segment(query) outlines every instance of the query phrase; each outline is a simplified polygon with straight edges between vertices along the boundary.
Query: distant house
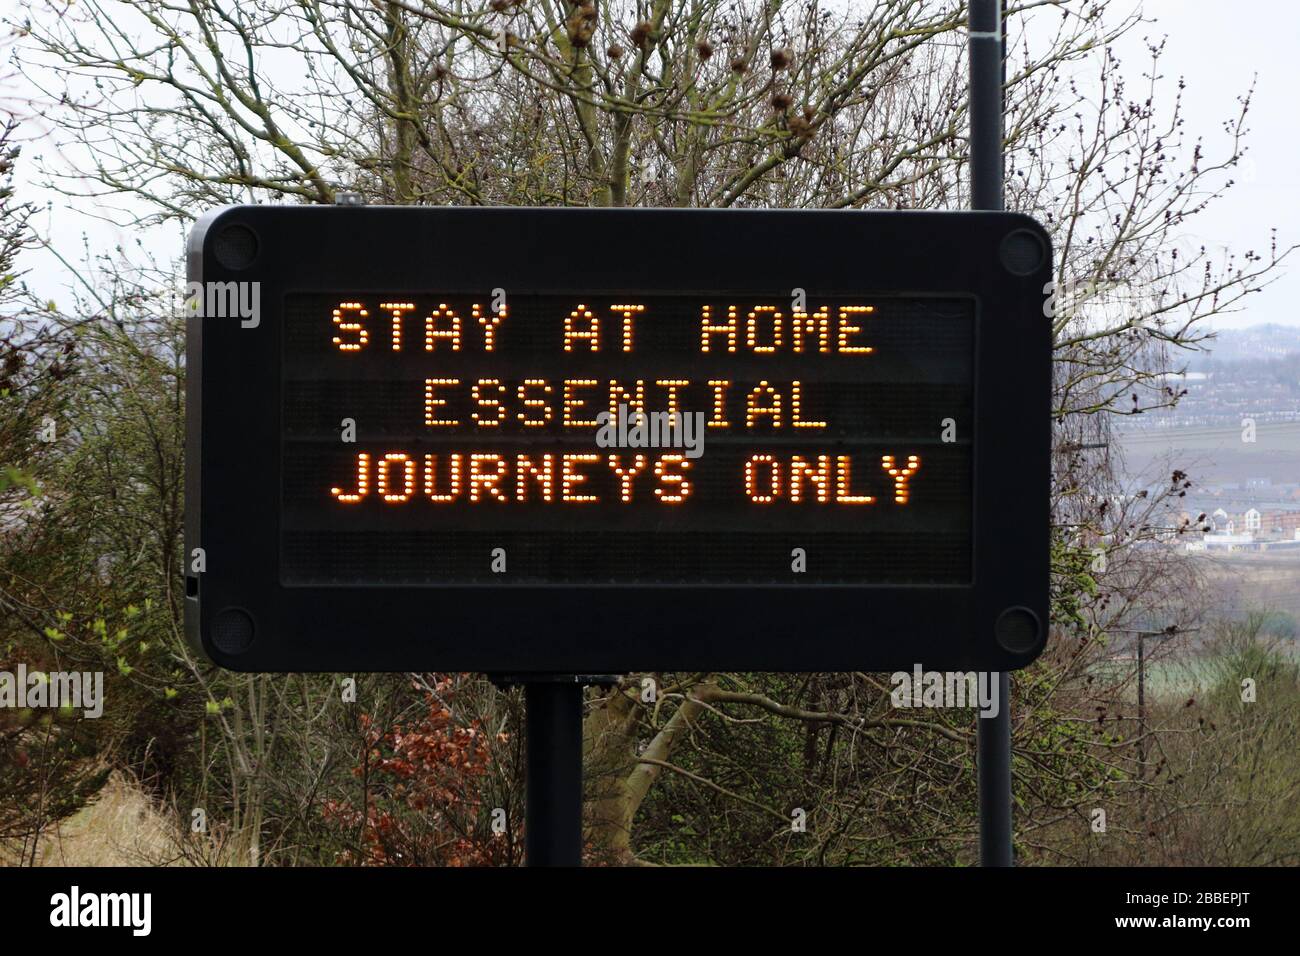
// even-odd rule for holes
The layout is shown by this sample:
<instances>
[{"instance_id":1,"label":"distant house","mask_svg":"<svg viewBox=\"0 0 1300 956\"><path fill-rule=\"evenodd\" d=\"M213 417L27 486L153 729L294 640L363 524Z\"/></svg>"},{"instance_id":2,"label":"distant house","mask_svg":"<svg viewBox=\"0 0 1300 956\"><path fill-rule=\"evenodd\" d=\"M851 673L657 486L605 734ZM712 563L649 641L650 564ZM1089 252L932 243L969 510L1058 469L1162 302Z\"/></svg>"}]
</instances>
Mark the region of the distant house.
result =
<instances>
[{"instance_id":1,"label":"distant house","mask_svg":"<svg viewBox=\"0 0 1300 956\"><path fill-rule=\"evenodd\" d=\"M1262 524L1262 515L1256 508L1249 508L1243 515L1243 524L1245 532L1252 534L1259 532Z\"/></svg>"},{"instance_id":2,"label":"distant house","mask_svg":"<svg viewBox=\"0 0 1300 956\"><path fill-rule=\"evenodd\" d=\"M1300 509L1274 510L1270 509L1262 513L1262 531L1267 534L1274 534L1289 538L1295 532L1300 530Z\"/></svg>"},{"instance_id":3,"label":"distant house","mask_svg":"<svg viewBox=\"0 0 1300 956\"><path fill-rule=\"evenodd\" d=\"M1228 533L1232 533L1233 525L1227 512L1222 508L1217 508L1211 515L1208 522L1211 531L1222 531Z\"/></svg>"}]
</instances>

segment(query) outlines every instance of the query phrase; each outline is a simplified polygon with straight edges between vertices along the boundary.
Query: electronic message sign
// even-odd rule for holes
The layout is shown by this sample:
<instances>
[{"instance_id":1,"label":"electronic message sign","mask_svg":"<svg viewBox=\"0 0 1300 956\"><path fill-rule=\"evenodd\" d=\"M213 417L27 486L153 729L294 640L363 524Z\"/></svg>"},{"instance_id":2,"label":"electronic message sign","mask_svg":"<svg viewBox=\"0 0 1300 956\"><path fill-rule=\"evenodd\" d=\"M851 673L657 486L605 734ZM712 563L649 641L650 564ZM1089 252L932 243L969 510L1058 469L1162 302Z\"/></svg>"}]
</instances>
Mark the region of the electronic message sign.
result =
<instances>
[{"instance_id":1,"label":"electronic message sign","mask_svg":"<svg viewBox=\"0 0 1300 956\"><path fill-rule=\"evenodd\" d=\"M1028 218L999 213L342 207L230 207L201 219L190 239L188 542L187 619L191 639L218 663L245 671L451 669L521 673L691 669L893 669L906 666L1006 669L1032 661L1044 642L1047 586L1050 329L1042 310L1051 264L1047 235Z\"/></svg>"}]
</instances>

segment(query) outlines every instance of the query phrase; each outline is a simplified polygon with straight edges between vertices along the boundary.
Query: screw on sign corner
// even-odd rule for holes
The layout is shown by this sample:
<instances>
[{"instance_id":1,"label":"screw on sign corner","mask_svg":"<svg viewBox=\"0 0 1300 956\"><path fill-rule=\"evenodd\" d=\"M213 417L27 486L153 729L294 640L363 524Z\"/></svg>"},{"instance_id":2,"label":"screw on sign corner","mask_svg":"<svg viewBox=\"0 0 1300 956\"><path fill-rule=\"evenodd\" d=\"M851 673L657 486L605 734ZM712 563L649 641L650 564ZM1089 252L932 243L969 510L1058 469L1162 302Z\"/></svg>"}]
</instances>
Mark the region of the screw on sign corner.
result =
<instances>
[{"instance_id":1,"label":"screw on sign corner","mask_svg":"<svg viewBox=\"0 0 1300 956\"><path fill-rule=\"evenodd\" d=\"M252 617L244 610L237 608L226 608L219 612L212 620L209 632L212 645L218 650L227 655L236 655L245 652L252 645L255 629Z\"/></svg>"},{"instance_id":2,"label":"screw on sign corner","mask_svg":"<svg viewBox=\"0 0 1300 956\"><path fill-rule=\"evenodd\" d=\"M1035 233L1026 229L1018 229L1009 233L1002 241L999 252L1001 264L1012 274L1018 276L1030 276L1040 268L1046 255L1046 248L1041 238Z\"/></svg>"},{"instance_id":3,"label":"screw on sign corner","mask_svg":"<svg viewBox=\"0 0 1300 956\"><path fill-rule=\"evenodd\" d=\"M233 224L220 230L214 239L212 248L214 257L221 266L232 271L238 271L248 268L256 258L259 246L255 233L247 226L240 224Z\"/></svg>"},{"instance_id":4,"label":"screw on sign corner","mask_svg":"<svg viewBox=\"0 0 1300 956\"><path fill-rule=\"evenodd\" d=\"M1004 610L999 616L995 625L995 636L998 643L1004 650L1014 654L1024 654L1032 651L1039 643L1041 632L1041 624L1037 614L1027 607L1015 606Z\"/></svg>"}]
</instances>

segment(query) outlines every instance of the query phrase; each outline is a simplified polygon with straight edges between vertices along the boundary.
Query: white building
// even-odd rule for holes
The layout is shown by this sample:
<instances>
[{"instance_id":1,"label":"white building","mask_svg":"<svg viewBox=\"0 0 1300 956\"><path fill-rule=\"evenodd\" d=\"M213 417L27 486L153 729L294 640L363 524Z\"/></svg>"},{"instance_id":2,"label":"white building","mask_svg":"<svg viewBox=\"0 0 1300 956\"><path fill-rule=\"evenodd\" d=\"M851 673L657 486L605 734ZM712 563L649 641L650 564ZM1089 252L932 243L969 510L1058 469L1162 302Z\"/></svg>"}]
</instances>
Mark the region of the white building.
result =
<instances>
[{"instance_id":1,"label":"white building","mask_svg":"<svg viewBox=\"0 0 1300 956\"><path fill-rule=\"evenodd\" d=\"M1253 548L1255 543L1254 535L1249 533L1237 534L1229 532L1216 532L1204 535L1202 540L1205 548L1210 550L1218 549L1233 551L1249 547Z\"/></svg>"},{"instance_id":2,"label":"white building","mask_svg":"<svg viewBox=\"0 0 1300 956\"><path fill-rule=\"evenodd\" d=\"M1262 521L1261 513L1256 508L1251 508L1245 512L1243 516L1244 530L1250 534L1257 532L1261 529Z\"/></svg>"}]
</instances>

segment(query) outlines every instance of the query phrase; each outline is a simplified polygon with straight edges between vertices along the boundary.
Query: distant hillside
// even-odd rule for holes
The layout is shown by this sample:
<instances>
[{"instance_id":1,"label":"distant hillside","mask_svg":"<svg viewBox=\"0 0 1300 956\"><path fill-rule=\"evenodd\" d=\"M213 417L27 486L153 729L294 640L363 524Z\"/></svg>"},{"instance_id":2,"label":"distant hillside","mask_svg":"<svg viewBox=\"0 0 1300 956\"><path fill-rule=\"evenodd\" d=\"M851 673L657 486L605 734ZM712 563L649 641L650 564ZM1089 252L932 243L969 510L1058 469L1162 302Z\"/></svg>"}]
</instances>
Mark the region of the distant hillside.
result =
<instances>
[{"instance_id":1,"label":"distant hillside","mask_svg":"<svg viewBox=\"0 0 1300 956\"><path fill-rule=\"evenodd\" d=\"M1243 329L1220 331L1212 342L1207 343L1210 353L1195 356L1189 365L1193 371L1205 370L1210 363L1232 362L1255 359L1272 359L1300 353L1300 326L1287 326L1272 323L1253 326Z\"/></svg>"}]
</instances>

